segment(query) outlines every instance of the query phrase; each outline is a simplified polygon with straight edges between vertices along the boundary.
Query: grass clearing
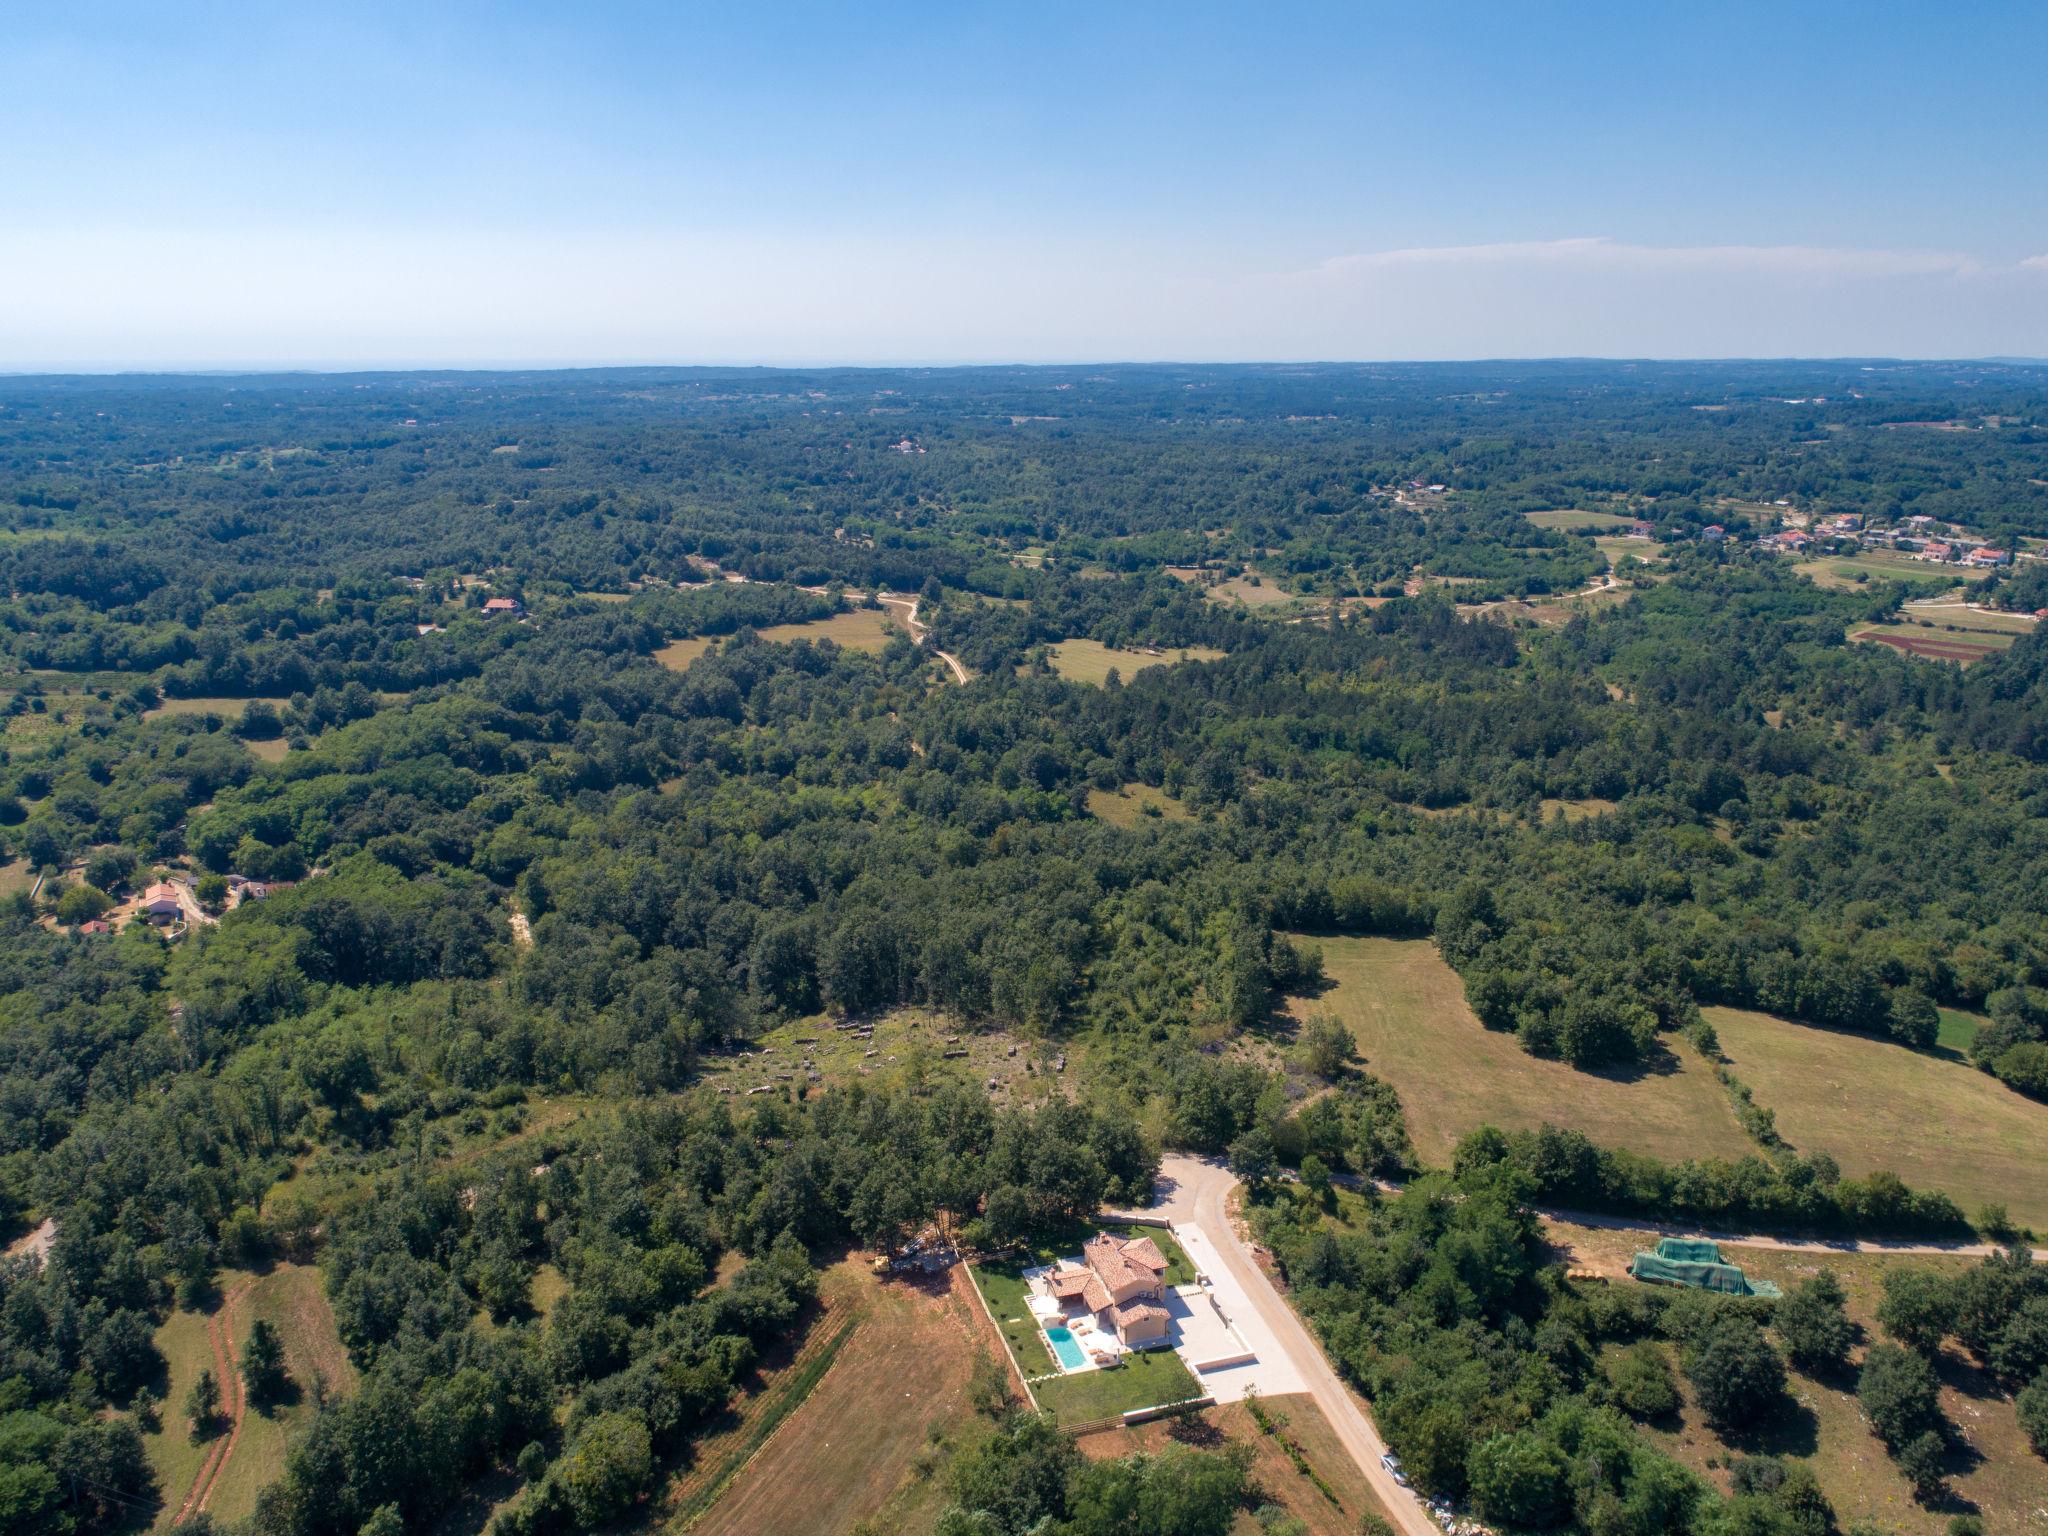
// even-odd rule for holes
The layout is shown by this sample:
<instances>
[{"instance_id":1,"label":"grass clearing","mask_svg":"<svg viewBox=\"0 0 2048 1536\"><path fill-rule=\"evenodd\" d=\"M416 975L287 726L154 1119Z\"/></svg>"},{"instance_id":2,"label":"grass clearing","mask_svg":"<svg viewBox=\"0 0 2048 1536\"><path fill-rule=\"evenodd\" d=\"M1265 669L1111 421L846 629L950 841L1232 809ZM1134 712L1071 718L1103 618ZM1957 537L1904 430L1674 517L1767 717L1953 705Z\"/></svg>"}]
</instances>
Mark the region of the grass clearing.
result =
<instances>
[{"instance_id":1,"label":"grass clearing","mask_svg":"<svg viewBox=\"0 0 2048 1536\"><path fill-rule=\"evenodd\" d=\"M261 1317L279 1330L293 1387L286 1401L264 1410L249 1406L232 1449L206 1496L205 1511L224 1523L244 1519L253 1511L258 1493L279 1475L290 1437L316 1413L316 1381L333 1397L353 1392L357 1376L337 1333L317 1267L283 1263L260 1275L231 1271L221 1273L222 1318L238 1359L253 1322ZM144 1435L145 1452L158 1477L163 1501L154 1528L167 1531L219 1439L192 1443L182 1405L201 1369L216 1368L206 1314L179 1309L159 1329L155 1339L169 1366L160 1429ZM221 1382L224 1398L231 1396L228 1382Z\"/></svg>"},{"instance_id":2,"label":"grass clearing","mask_svg":"<svg viewBox=\"0 0 2048 1536\"><path fill-rule=\"evenodd\" d=\"M1206 647L1190 647L1157 653L1116 649L1092 640L1070 639L1051 647L1050 660L1055 673L1068 681L1099 686L1104 684L1110 671L1115 670L1125 679L1147 668L1189 661L1211 661L1220 659L1225 653Z\"/></svg>"},{"instance_id":3,"label":"grass clearing","mask_svg":"<svg viewBox=\"0 0 2048 1536\"><path fill-rule=\"evenodd\" d=\"M1628 526L1635 520L1625 514L1575 509L1555 509L1523 513L1524 518L1535 526L1556 530L1572 530L1587 529L1606 530Z\"/></svg>"},{"instance_id":4,"label":"grass clearing","mask_svg":"<svg viewBox=\"0 0 2048 1536\"><path fill-rule=\"evenodd\" d=\"M261 741L244 741L245 747L260 760L269 763L283 762L291 750L288 740L282 737Z\"/></svg>"},{"instance_id":5,"label":"grass clearing","mask_svg":"<svg viewBox=\"0 0 2048 1536\"><path fill-rule=\"evenodd\" d=\"M1088 792L1087 805L1089 812L1098 819L1119 827L1127 828L1154 821L1183 821L1192 819L1191 814L1176 798L1164 790L1140 783L1131 783L1114 792L1092 789Z\"/></svg>"},{"instance_id":6,"label":"grass clearing","mask_svg":"<svg viewBox=\"0 0 2048 1536\"><path fill-rule=\"evenodd\" d=\"M1060 1075L1053 1070L1052 1059L1064 1049L1069 1061L1069 1075L1077 1078L1078 1047L1024 1039L1001 1030L973 1031L944 1011L908 1006L862 1021L873 1028L873 1038L864 1040L852 1029L834 1029L831 1017L819 1015L784 1023L741 1048L752 1053L704 1057L699 1071L703 1083L742 1098L763 1085L779 1090L837 1084L867 1077L888 1080L908 1074L957 1074L984 1085L995 1080L989 1096L998 1104L1046 1098L1058 1090Z\"/></svg>"},{"instance_id":7,"label":"grass clearing","mask_svg":"<svg viewBox=\"0 0 2048 1536\"><path fill-rule=\"evenodd\" d=\"M30 890L34 883L34 869L27 858L23 857L0 864L0 895L9 895Z\"/></svg>"},{"instance_id":8,"label":"grass clearing","mask_svg":"<svg viewBox=\"0 0 2048 1536\"><path fill-rule=\"evenodd\" d=\"M879 655L896 637L908 638L907 632L896 619L881 609L856 609L814 622L772 626L758 631L761 639L777 643L812 642L829 639L845 648Z\"/></svg>"},{"instance_id":9,"label":"grass clearing","mask_svg":"<svg viewBox=\"0 0 2048 1536\"><path fill-rule=\"evenodd\" d=\"M1936 629L1988 634L2025 635L2037 628L2040 621L2029 614L1978 609L1960 602L1930 600L1907 603L1900 607L1900 620Z\"/></svg>"},{"instance_id":10,"label":"grass clearing","mask_svg":"<svg viewBox=\"0 0 2048 1536\"><path fill-rule=\"evenodd\" d=\"M1941 587L1952 586L1957 578L1953 569L1889 553L1869 552L1850 556L1824 556L1798 563L1796 570L1823 587L1853 588L1881 579Z\"/></svg>"},{"instance_id":11,"label":"grass clearing","mask_svg":"<svg viewBox=\"0 0 2048 1536\"><path fill-rule=\"evenodd\" d=\"M1575 822L1611 813L1618 809L1618 802L1600 797L1588 797L1574 800L1545 798L1540 801L1540 819L1547 823L1561 815L1566 822Z\"/></svg>"},{"instance_id":12,"label":"grass clearing","mask_svg":"<svg viewBox=\"0 0 2048 1536\"><path fill-rule=\"evenodd\" d=\"M143 713L144 720L181 715L215 715L227 722L239 721L251 703L259 701L280 709L289 703L288 698L270 697L259 699L219 697L193 697L189 698L168 698Z\"/></svg>"},{"instance_id":13,"label":"grass clearing","mask_svg":"<svg viewBox=\"0 0 2048 1536\"><path fill-rule=\"evenodd\" d=\"M1966 1059L1985 1020L1975 1015L1948 1008L1939 1008L1940 1021L1937 1042L1938 1047Z\"/></svg>"},{"instance_id":14,"label":"grass clearing","mask_svg":"<svg viewBox=\"0 0 2048 1536\"><path fill-rule=\"evenodd\" d=\"M829 1284L857 1298L858 1320L822 1376L691 1528L709 1536L733 1536L772 1530L787 1536L837 1536L866 1520L898 1533L929 1531L945 1503L938 1473L956 1445L976 1431L966 1391L976 1357L986 1349L966 1284L878 1282L853 1260L829 1272Z\"/></svg>"},{"instance_id":15,"label":"grass clearing","mask_svg":"<svg viewBox=\"0 0 2048 1536\"><path fill-rule=\"evenodd\" d=\"M1673 1159L1704 1154L1740 1157L1752 1149L1713 1074L1683 1046L1659 1068L1631 1076L1588 1073L1527 1054L1512 1034L1485 1030L1467 1006L1461 980L1427 940L1297 936L1321 949L1331 986L1319 996L1290 999L1287 1011L1300 1021L1325 1012L1350 1028L1370 1069L1393 1084L1400 1096L1417 1151L1426 1162L1445 1163L1458 1138L1482 1124L1531 1129L1547 1121L1582 1131L1597 1141ZM1765 1082L1754 1082L1761 1099L1771 1103Z\"/></svg>"},{"instance_id":16,"label":"grass clearing","mask_svg":"<svg viewBox=\"0 0 2048 1536\"><path fill-rule=\"evenodd\" d=\"M1660 546L1652 540L1623 536L1602 536L1593 540L1596 546L1608 560L1610 567L1618 567L1631 558L1650 564L1665 563L1668 558Z\"/></svg>"},{"instance_id":17,"label":"grass clearing","mask_svg":"<svg viewBox=\"0 0 2048 1536\"><path fill-rule=\"evenodd\" d=\"M1261 579L1257 581L1248 576L1239 576L1209 587L1206 594L1216 601L1241 603L1249 607L1272 607L1298 601L1297 596Z\"/></svg>"},{"instance_id":18,"label":"grass clearing","mask_svg":"<svg viewBox=\"0 0 2048 1536\"><path fill-rule=\"evenodd\" d=\"M659 664L671 670L681 671L714 648L718 641L715 636L695 636L676 640L652 653L653 659Z\"/></svg>"},{"instance_id":19,"label":"grass clearing","mask_svg":"<svg viewBox=\"0 0 2048 1536\"><path fill-rule=\"evenodd\" d=\"M2048 1229L2048 1105L2025 1098L1991 1076L1952 1060L1915 1052L1889 1041L1795 1024L1761 1013L1715 1007L1705 1010L1738 1074L1774 1114L1783 1136L1803 1152L1827 1151L1851 1176L1889 1169L1914 1187L1945 1191L1970 1213L1986 1202L2003 1202L2017 1223Z\"/></svg>"}]
</instances>

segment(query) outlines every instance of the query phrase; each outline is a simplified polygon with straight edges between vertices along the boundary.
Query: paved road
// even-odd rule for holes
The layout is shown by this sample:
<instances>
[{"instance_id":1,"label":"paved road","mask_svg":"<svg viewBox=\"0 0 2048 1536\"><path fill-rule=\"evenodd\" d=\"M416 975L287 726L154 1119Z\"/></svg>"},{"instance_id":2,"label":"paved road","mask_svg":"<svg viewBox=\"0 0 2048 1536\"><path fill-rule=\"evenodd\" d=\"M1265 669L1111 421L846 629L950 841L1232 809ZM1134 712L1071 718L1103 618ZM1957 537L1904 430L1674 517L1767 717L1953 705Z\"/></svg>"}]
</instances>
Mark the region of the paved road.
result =
<instances>
[{"instance_id":1,"label":"paved road","mask_svg":"<svg viewBox=\"0 0 2048 1536\"><path fill-rule=\"evenodd\" d=\"M1386 1448L1357 1398L1334 1371L1303 1324L1248 1251L1229 1218L1226 1202L1237 1176L1215 1162L1172 1153L1163 1159L1153 1208L1143 1213L1199 1226L1268 1331L1279 1342L1307 1389L1403 1536L1442 1536L1415 1493L1397 1484L1381 1463Z\"/></svg>"}]
</instances>

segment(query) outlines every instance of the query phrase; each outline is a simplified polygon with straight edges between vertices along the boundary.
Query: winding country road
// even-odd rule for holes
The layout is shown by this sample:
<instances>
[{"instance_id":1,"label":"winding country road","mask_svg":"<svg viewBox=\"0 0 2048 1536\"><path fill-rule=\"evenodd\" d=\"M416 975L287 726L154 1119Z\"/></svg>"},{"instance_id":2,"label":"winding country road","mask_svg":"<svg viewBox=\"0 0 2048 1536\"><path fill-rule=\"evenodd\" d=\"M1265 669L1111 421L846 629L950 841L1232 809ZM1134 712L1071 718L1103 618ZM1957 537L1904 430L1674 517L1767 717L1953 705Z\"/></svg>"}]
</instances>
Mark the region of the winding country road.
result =
<instances>
[{"instance_id":1,"label":"winding country road","mask_svg":"<svg viewBox=\"0 0 2048 1536\"><path fill-rule=\"evenodd\" d=\"M877 603L891 610L901 610L900 615L914 643L922 647L926 645L929 628L920 624L916 617L920 599L893 596L877 592L876 598ZM959 684L964 685L970 681L970 676L962 663L952 654L933 647L932 652L946 664Z\"/></svg>"},{"instance_id":2,"label":"winding country road","mask_svg":"<svg viewBox=\"0 0 2048 1536\"><path fill-rule=\"evenodd\" d=\"M1397 1483L1380 1460L1387 1450L1358 1398L1337 1375L1300 1319L1254 1258L1230 1218L1226 1200L1239 1179L1219 1162L1171 1153L1163 1158L1153 1206L1144 1212L1104 1213L1110 1216L1145 1215L1199 1227L1308 1386L1308 1392L1403 1536L1442 1536L1416 1492Z\"/></svg>"}]
</instances>

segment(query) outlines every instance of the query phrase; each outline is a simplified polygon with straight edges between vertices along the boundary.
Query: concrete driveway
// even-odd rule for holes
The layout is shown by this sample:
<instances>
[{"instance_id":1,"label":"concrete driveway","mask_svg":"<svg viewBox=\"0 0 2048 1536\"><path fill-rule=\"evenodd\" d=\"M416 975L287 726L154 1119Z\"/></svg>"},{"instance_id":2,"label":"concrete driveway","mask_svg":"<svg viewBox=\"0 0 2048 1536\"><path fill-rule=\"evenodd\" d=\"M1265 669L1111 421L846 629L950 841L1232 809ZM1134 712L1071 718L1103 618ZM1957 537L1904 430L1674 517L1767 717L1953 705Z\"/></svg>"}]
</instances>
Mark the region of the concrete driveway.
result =
<instances>
[{"instance_id":1,"label":"concrete driveway","mask_svg":"<svg viewBox=\"0 0 2048 1536\"><path fill-rule=\"evenodd\" d=\"M1304 1325L1258 1265L1228 1219L1226 1200L1238 1178L1218 1162L1176 1154L1164 1157L1152 1207L1142 1211L1107 1215L1142 1215L1168 1218L1192 1261L1209 1277L1237 1329L1261 1356L1260 1369L1285 1367L1302 1385L1284 1388L1259 1386L1260 1392L1307 1391L1360 1469L1396 1527L1405 1536L1441 1536L1441 1532L1414 1492L1398 1484L1380 1460L1387 1450L1357 1396L1339 1378Z\"/></svg>"}]
</instances>

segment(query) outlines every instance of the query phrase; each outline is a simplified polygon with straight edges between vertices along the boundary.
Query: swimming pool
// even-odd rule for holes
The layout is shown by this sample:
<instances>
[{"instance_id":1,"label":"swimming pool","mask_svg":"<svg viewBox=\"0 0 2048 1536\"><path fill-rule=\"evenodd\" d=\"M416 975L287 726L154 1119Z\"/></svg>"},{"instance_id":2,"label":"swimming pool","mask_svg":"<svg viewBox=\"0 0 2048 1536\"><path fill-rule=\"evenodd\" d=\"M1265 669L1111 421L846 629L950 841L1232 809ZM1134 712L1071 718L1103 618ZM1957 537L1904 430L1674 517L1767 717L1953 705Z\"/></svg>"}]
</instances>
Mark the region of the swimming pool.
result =
<instances>
[{"instance_id":1,"label":"swimming pool","mask_svg":"<svg viewBox=\"0 0 2048 1536\"><path fill-rule=\"evenodd\" d=\"M1063 1325L1056 1324L1048 1327L1045 1332L1062 1367L1067 1370L1076 1370L1087 1364L1086 1356L1075 1340L1070 1330Z\"/></svg>"}]
</instances>

